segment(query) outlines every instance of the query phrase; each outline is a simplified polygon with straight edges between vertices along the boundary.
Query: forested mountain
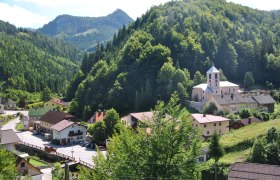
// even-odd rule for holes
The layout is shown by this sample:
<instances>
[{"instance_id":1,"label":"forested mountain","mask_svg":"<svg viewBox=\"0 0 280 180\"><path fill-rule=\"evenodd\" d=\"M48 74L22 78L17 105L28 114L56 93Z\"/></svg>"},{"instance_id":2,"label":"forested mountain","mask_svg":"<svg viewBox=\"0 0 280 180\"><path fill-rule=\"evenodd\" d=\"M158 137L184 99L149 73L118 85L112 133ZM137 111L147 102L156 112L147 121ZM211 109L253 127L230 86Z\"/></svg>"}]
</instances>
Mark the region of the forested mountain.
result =
<instances>
[{"instance_id":1,"label":"forested mountain","mask_svg":"<svg viewBox=\"0 0 280 180\"><path fill-rule=\"evenodd\" d=\"M118 30L120 28L125 25L125 27L128 23L134 21L123 11L118 9L112 13L103 17L80 17L76 16L64 15L59 16L55 19L38 30L38 31L50 36L59 37L63 38L66 41L70 43L75 46L81 50L91 50L96 46L98 42L103 43L108 41L112 39L114 35Z\"/></svg>"},{"instance_id":2,"label":"forested mountain","mask_svg":"<svg viewBox=\"0 0 280 180\"><path fill-rule=\"evenodd\" d=\"M80 72L75 76L67 93L69 99L73 98L71 105L71 111L86 119L93 111L102 108L106 109L112 107L123 113L134 111L148 110L158 100L168 100L172 91L177 91L182 102L190 97L190 92L193 86L203 81L205 73L214 62L216 67L221 68L228 79L237 83L242 83L246 72L252 72L256 83L264 86L269 83L275 87L280 87L280 64L280 21L279 10L270 12L257 10L227 2L223 0L187 0L183 1L173 1L160 6L154 7L127 28L123 27L107 46L99 46L98 51L84 58Z\"/></svg>"},{"instance_id":3,"label":"forested mountain","mask_svg":"<svg viewBox=\"0 0 280 180\"><path fill-rule=\"evenodd\" d=\"M64 91L68 80L77 72L80 59L79 51L67 43L57 39L52 39L46 36L36 32L29 31L25 29L19 29L8 23L0 21L0 83L5 82L3 89L11 88L34 92L43 90L45 87L49 87L53 92L60 92Z\"/></svg>"}]
</instances>

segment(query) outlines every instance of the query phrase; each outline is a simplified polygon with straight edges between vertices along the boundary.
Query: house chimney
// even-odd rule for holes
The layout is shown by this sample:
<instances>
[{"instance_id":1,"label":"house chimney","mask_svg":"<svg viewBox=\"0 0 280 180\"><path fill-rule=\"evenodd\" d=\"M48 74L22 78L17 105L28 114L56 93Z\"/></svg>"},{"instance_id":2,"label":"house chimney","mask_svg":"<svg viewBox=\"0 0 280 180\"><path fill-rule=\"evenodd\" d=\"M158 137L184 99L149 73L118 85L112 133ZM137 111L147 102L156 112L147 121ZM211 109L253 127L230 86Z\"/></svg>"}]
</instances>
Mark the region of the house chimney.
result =
<instances>
[{"instance_id":1,"label":"house chimney","mask_svg":"<svg viewBox=\"0 0 280 180\"><path fill-rule=\"evenodd\" d=\"M249 117L248 120L248 124L251 124L251 117Z\"/></svg>"},{"instance_id":2,"label":"house chimney","mask_svg":"<svg viewBox=\"0 0 280 180\"><path fill-rule=\"evenodd\" d=\"M206 117L206 114L203 114L203 117Z\"/></svg>"}]
</instances>

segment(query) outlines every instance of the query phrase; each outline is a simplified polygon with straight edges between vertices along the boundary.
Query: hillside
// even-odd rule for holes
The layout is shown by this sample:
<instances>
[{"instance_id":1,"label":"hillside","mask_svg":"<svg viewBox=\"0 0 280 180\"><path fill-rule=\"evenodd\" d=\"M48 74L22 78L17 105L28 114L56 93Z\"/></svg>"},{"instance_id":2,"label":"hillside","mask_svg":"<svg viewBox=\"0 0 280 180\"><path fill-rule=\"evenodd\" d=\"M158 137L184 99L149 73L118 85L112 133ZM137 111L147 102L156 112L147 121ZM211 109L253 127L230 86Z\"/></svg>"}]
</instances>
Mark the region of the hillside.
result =
<instances>
[{"instance_id":1,"label":"hillside","mask_svg":"<svg viewBox=\"0 0 280 180\"><path fill-rule=\"evenodd\" d=\"M96 46L98 42L100 43L104 43L112 39L114 35L118 30L120 28L125 25L133 21L124 11L118 9L110 14L106 16L102 17L82 17L66 15L61 15L56 18L52 21L41 28L38 31L50 36L63 38L66 41L70 43L75 46L81 50L91 50Z\"/></svg>"},{"instance_id":2,"label":"hillside","mask_svg":"<svg viewBox=\"0 0 280 180\"><path fill-rule=\"evenodd\" d=\"M238 161L245 161L249 156L251 152L251 148L253 147L254 140L258 138L258 137L265 136L267 132L267 130L273 127L280 128L280 119L275 119L277 120L270 120L270 121L258 124L253 124L249 126L244 127L240 129L232 131L226 134L222 135L221 139L220 140L223 146L225 147L226 153L220 160L221 162L225 162L226 163L231 164Z\"/></svg>"},{"instance_id":3,"label":"hillside","mask_svg":"<svg viewBox=\"0 0 280 180\"><path fill-rule=\"evenodd\" d=\"M67 82L78 69L79 59L80 61L79 51L68 44L57 39L52 39L38 33L29 31L24 29L18 29L14 26L6 22L0 21L0 82L4 82L4 86L1 87L1 91L9 88L22 90L32 92L37 92L42 90L46 87L50 87L53 92L63 92L66 86Z\"/></svg>"},{"instance_id":4,"label":"hillside","mask_svg":"<svg viewBox=\"0 0 280 180\"><path fill-rule=\"evenodd\" d=\"M279 11L265 12L227 2L223 0L193 0L191 1L173 1L160 6L154 7L128 27L122 28L114 38L105 46L100 46L96 52L84 58L79 74L73 79L67 94L68 99L72 99L71 111L86 118L94 111L101 108L107 109L114 106L122 115L128 112L149 110L157 100L168 100L172 91L178 91L182 103L189 98L192 87L204 80L203 76L213 63L218 68L223 70L224 74L229 80L242 85L246 72L252 72L256 83L265 86L269 84L275 87L280 87L280 77L280 55L279 46L280 38L279 34L280 20Z\"/></svg>"}]
</instances>

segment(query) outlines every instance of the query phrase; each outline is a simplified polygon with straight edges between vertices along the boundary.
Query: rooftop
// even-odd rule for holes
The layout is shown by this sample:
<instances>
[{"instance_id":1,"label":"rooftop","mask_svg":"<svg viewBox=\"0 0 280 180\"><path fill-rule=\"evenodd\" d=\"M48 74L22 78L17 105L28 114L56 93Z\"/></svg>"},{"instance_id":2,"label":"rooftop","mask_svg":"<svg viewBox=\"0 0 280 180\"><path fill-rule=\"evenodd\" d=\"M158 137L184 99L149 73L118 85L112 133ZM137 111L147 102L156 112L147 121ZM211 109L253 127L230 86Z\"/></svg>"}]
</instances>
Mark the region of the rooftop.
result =
<instances>
[{"instance_id":1,"label":"rooftop","mask_svg":"<svg viewBox=\"0 0 280 180\"><path fill-rule=\"evenodd\" d=\"M191 116L201 124L206 123L216 122L229 121L229 119L219 116L210 115L200 114L191 114Z\"/></svg>"},{"instance_id":2,"label":"rooftop","mask_svg":"<svg viewBox=\"0 0 280 180\"><path fill-rule=\"evenodd\" d=\"M220 81L220 87L238 87L239 85L232 83L228 81ZM208 90L206 89L211 89L212 92L213 90L205 83L202 84L199 84L199 85L192 87L195 88L200 88L204 91L207 91L205 90L210 91Z\"/></svg>"},{"instance_id":3,"label":"rooftop","mask_svg":"<svg viewBox=\"0 0 280 180\"><path fill-rule=\"evenodd\" d=\"M9 130L0 130L1 136L0 145L11 144L19 142L20 140L16 133L11 129L7 129Z\"/></svg>"},{"instance_id":4,"label":"rooftop","mask_svg":"<svg viewBox=\"0 0 280 180\"><path fill-rule=\"evenodd\" d=\"M147 112L132 113L130 114L131 116L141 121L151 120L153 117L153 112L151 111Z\"/></svg>"},{"instance_id":5,"label":"rooftop","mask_svg":"<svg viewBox=\"0 0 280 180\"><path fill-rule=\"evenodd\" d=\"M219 70L217 69L216 68L214 65L207 71L207 74L214 73L219 73Z\"/></svg>"},{"instance_id":6,"label":"rooftop","mask_svg":"<svg viewBox=\"0 0 280 180\"><path fill-rule=\"evenodd\" d=\"M259 179L265 180L263 179L279 180L280 178L280 166L264 164L252 163L244 163L238 162L230 166L230 169L228 175L228 180L240 180L238 179L250 180L254 179L255 180L261 180Z\"/></svg>"},{"instance_id":7,"label":"rooftop","mask_svg":"<svg viewBox=\"0 0 280 180\"><path fill-rule=\"evenodd\" d=\"M75 118L73 115L59 111L52 111L52 110L48 112L40 118L41 121L49 123L54 125L58 123L63 120L68 120L72 119L71 120Z\"/></svg>"},{"instance_id":8,"label":"rooftop","mask_svg":"<svg viewBox=\"0 0 280 180\"><path fill-rule=\"evenodd\" d=\"M256 101L257 101L258 104L273 104L277 102L269 95L259 95L257 96L252 96L252 98Z\"/></svg>"},{"instance_id":9,"label":"rooftop","mask_svg":"<svg viewBox=\"0 0 280 180\"><path fill-rule=\"evenodd\" d=\"M61 131L66 128L76 123L68 120L63 120L58 123L52 126L51 125L51 129L58 131Z\"/></svg>"}]
</instances>

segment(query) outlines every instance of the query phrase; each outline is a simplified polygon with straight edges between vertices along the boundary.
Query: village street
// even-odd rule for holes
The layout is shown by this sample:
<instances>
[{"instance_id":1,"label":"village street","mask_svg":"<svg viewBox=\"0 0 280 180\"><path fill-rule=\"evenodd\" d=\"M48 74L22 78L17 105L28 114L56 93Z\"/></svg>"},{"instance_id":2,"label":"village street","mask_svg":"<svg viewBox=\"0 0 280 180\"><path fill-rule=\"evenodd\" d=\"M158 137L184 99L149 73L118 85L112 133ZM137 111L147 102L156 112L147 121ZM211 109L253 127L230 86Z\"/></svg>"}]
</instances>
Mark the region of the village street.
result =
<instances>
[{"instance_id":1,"label":"village street","mask_svg":"<svg viewBox=\"0 0 280 180\"><path fill-rule=\"evenodd\" d=\"M93 165L93 162L92 157L96 155L96 151L83 147L79 145L61 146L51 144L47 141L43 140L43 136L37 135L36 136L32 134L33 133L28 131L22 132L17 132L15 129L16 124L20 122L19 118L16 118L3 126L1 129L4 130L9 129L13 129L17 134L21 141L27 143L41 147L44 147L44 145L48 145L57 148L57 152L67 155L72 157L72 151L73 153L73 157L77 160L81 160L92 165ZM15 114L20 111L6 111L6 114ZM24 115L28 115L28 111L21 111Z\"/></svg>"}]
</instances>

